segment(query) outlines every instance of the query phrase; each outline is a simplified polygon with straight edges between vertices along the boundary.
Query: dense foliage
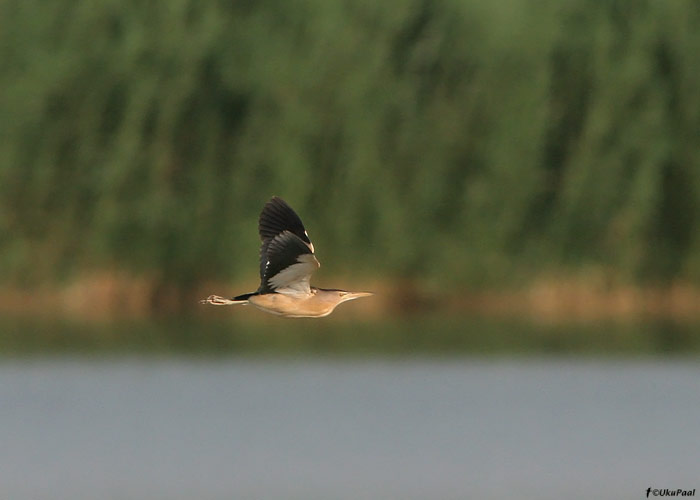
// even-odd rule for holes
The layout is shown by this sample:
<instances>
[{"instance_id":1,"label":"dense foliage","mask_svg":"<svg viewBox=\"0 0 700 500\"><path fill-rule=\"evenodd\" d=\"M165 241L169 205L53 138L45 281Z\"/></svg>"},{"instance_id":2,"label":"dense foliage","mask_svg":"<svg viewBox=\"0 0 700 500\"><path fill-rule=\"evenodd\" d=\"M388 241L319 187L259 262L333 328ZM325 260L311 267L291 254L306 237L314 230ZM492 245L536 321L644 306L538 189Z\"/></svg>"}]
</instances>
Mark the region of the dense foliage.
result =
<instances>
[{"instance_id":1,"label":"dense foliage","mask_svg":"<svg viewBox=\"0 0 700 500\"><path fill-rule=\"evenodd\" d=\"M164 3L114 0L6 0L0 8L0 281L47 282L105 268L155 275L166 282L183 285L204 279L249 277L257 268L256 214L272 194L283 196L298 210L316 244L321 262L336 272L379 273L473 288L520 282L544 273L582 273L595 268L626 281L700 280L700 4L694 0L571 1L391 0L384 1L270 0L170 0Z\"/></svg>"}]
</instances>

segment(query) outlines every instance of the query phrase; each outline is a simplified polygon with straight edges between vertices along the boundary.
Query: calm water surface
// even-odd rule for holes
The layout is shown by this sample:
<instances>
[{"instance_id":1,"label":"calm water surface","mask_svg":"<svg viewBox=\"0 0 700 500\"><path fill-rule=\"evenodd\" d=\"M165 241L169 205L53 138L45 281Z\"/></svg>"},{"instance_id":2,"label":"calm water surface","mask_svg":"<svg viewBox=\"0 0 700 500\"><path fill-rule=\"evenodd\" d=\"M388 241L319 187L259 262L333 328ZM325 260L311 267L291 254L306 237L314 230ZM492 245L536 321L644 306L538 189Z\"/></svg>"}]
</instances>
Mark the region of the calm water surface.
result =
<instances>
[{"instance_id":1,"label":"calm water surface","mask_svg":"<svg viewBox=\"0 0 700 500\"><path fill-rule=\"evenodd\" d=\"M122 499L476 499L644 498L647 487L700 488L700 364L690 361L587 361L546 359L432 359L234 358L207 360L126 357L117 359L33 358L0 361L0 498L41 500Z\"/></svg>"}]
</instances>

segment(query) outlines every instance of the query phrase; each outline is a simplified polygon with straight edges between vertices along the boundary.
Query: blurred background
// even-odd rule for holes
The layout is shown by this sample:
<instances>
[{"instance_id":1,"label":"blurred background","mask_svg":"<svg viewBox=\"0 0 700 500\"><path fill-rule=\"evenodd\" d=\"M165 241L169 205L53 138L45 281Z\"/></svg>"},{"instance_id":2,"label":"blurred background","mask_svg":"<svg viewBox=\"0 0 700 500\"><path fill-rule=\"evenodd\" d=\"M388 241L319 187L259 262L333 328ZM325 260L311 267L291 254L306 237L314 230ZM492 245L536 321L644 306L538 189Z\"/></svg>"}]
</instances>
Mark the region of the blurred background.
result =
<instances>
[{"instance_id":1,"label":"blurred background","mask_svg":"<svg viewBox=\"0 0 700 500\"><path fill-rule=\"evenodd\" d=\"M642 498L648 488L698 488L700 453L700 364L700 5L692 0L662 1L388 0L384 1L174 0L168 2L7 0L0 3L0 450L0 496L19 499L338 498ZM249 308L212 308L196 302L212 293L231 296L258 288L258 213L271 195L281 196L300 213L322 263L315 285L377 292L320 320L282 320Z\"/></svg>"}]
</instances>

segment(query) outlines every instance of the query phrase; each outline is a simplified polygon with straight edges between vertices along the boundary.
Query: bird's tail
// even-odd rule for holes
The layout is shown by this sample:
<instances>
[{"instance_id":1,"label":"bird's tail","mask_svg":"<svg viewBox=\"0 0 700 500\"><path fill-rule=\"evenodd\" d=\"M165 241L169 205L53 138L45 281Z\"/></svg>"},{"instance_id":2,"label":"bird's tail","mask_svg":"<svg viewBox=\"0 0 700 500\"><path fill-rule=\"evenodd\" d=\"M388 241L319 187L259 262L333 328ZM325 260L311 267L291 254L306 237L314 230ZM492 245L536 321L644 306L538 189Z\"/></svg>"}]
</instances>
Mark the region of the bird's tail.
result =
<instances>
[{"instance_id":1,"label":"bird's tail","mask_svg":"<svg viewBox=\"0 0 700 500\"><path fill-rule=\"evenodd\" d=\"M237 296L231 299L230 299L215 295L211 295L205 299L200 300L200 304L223 305L248 304L247 303L250 296L256 295L256 292L255 292Z\"/></svg>"}]
</instances>

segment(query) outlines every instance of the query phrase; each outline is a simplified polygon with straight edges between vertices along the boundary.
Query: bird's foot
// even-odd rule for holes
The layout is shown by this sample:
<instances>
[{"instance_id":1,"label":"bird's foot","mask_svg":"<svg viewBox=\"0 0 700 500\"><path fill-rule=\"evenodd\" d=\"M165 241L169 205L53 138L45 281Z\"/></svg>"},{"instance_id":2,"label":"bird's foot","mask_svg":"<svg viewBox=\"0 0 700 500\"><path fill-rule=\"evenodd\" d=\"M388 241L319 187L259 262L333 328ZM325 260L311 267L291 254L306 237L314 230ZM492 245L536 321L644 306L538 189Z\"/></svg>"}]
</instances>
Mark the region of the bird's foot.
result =
<instances>
[{"instance_id":1,"label":"bird's foot","mask_svg":"<svg viewBox=\"0 0 700 500\"><path fill-rule=\"evenodd\" d=\"M215 295L211 295L205 299L200 300L200 304L223 305L229 305L236 304L236 301Z\"/></svg>"}]
</instances>

